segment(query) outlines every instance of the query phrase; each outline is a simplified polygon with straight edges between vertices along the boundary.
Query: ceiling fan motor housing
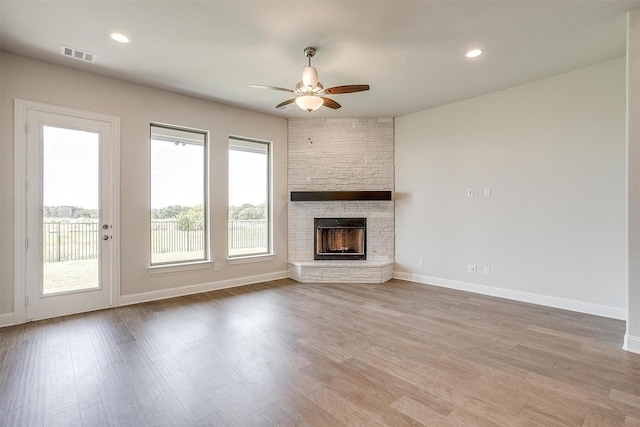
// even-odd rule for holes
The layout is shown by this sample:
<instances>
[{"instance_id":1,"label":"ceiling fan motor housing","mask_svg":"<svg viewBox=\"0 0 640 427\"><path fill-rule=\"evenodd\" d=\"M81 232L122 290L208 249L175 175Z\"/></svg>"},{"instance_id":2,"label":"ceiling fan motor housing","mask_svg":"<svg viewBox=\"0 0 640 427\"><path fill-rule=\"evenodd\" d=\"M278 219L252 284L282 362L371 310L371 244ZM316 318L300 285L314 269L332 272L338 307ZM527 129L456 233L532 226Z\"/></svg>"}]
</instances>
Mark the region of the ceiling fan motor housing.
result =
<instances>
[{"instance_id":1,"label":"ceiling fan motor housing","mask_svg":"<svg viewBox=\"0 0 640 427\"><path fill-rule=\"evenodd\" d=\"M307 92L318 84L318 74L316 69L311 66L311 58L316 54L316 48L310 47L306 47L304 51L306 57L309 58L308 62L308 66L304 67L302 73L302 78L303 86L307 88Z\"/></svg>"},{"instance_id":2,"label":"ceiling fan motor housing","mask_svg":"<svg viewBox=\"0 0 640 427\"><path fill-rule=\"evenodd\" d=\"M316 68L309 66L303 67L302 76L302 81L304 86L310 89L316 87L318 83L318 74Z\"/></svg>"}]
</instances>

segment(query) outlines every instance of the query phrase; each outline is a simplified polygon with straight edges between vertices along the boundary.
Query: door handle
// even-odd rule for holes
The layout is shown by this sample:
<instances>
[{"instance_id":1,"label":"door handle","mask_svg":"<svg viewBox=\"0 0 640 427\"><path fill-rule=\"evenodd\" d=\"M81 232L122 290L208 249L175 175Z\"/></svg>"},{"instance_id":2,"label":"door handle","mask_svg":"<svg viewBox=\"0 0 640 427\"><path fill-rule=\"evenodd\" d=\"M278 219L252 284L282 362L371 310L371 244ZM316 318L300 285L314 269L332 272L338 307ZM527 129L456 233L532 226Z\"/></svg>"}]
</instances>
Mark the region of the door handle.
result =
<instances>
[{"instance_id":1,"label":"door handle","mask_svg":"<svg viewBox=\"0 0 640 427\"><path fill-rule=\"evenodd\" d=\"M104 235L103 234L102 239L106 241L107 240L109 240L110 236L108 235Z\"/></svg>"}]
</instances>

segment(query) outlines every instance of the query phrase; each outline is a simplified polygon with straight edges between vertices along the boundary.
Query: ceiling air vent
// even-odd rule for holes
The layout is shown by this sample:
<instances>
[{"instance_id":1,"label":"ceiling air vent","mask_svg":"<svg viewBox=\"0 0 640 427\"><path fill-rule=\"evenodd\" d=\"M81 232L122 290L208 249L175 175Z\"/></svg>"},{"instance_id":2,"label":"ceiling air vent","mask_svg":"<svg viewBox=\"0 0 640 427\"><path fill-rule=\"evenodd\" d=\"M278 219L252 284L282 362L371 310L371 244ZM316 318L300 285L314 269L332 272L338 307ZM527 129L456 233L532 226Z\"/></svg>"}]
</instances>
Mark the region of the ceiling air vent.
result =
<instances>
[{"instance_id":1,"label":"ceiling air vent","mask_svg":"<svg viewBox=\"0 0 640 427\"><path fill-rule=\"evenodd\" d=\"M70 47L62 45L61 50L61 54L65 56L80 60L87 62L94 63L96 56L95 54L84 51Z\"/></svg>"}]
</instances>

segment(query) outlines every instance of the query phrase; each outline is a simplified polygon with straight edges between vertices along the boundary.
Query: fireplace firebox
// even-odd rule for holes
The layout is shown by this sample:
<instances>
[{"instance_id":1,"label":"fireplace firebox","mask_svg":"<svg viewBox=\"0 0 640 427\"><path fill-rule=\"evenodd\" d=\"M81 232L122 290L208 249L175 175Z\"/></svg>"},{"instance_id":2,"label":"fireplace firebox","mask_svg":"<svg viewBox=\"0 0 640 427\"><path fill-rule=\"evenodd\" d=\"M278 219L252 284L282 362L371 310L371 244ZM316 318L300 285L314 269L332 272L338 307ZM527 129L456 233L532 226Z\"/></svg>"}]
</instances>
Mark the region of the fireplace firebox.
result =
<instances>
[{"instance_id":1,"label":"fireplace firebox","mask_svg":"<svg viewBox=\"0 0 640 427\"><path fill-rule=\"evenodd\" d=\"M314 260L366 260L366 218L314 218L314 225L315 231L314 238Z\"/></svg>"}]
</instances>

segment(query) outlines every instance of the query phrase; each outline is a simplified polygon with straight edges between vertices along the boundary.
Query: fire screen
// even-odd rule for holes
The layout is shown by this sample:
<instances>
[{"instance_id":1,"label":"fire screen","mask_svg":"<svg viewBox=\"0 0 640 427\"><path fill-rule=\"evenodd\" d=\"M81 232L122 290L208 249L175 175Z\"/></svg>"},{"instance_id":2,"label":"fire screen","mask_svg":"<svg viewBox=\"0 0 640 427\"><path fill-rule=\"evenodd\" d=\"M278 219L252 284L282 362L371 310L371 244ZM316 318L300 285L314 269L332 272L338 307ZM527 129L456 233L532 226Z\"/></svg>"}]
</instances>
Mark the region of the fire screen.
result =
<instances>
[{"instance_id":1,"label":"fire screen","mask_svg":"<svg viewBox=\"0 0 640 427\"><path fill-rule=\"evenodd\" d=\"M314 260L366 260L366 218L315 218L314 222L315 226L314 247L315 245Z\"/></svg>"}]
</instances>

